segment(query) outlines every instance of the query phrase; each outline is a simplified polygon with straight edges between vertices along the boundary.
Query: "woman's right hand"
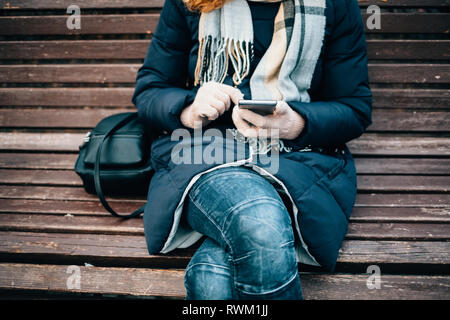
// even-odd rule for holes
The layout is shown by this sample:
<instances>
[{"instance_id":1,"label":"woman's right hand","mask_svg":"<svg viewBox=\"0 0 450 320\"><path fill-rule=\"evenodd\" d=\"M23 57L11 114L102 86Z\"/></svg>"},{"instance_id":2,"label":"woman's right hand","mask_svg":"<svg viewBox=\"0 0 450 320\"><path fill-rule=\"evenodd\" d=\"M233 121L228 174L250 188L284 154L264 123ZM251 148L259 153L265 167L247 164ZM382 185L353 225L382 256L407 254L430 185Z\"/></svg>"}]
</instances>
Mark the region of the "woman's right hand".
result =
<instances>
[{"instance_id":1,"label":"woman's right hand","mask_svg":"<svg viewBox=\"0 0 450 320\"><path fill-rule=\"evenodd\" d=\"M231 86L215 82L208 82L198 89L194 102L182 111L180 119L183 125L190 128L194 128L203 127L223 114L230 108L232 100L236 105L239 100L243 98L242 92L238 89Z\"/></svg>"}]
</instances>

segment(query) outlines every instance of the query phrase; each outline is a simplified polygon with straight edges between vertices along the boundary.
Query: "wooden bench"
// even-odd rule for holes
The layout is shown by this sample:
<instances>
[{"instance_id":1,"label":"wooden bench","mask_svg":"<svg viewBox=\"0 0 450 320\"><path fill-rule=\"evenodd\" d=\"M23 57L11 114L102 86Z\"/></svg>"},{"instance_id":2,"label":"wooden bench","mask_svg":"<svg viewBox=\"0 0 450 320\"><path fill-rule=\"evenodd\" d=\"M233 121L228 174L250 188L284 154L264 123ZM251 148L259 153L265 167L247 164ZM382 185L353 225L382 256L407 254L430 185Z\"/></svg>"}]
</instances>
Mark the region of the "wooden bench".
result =
<instances>
[{"instance_id":1,"label":"wooden bench","mask_svg":"<svg viewBox=\"0 0 450 320\"><path fill-rule=\"evenodd\" d=\"M183 283L184 269L194 249L178 250L168 255L147 255L141 218L124 221L112 217L102 208L96 197L86 193L73 169L78 149L86 132L105 116L133 109L131 101L136 73L143 60L162 6L163 0L75 0L81 8L81 30L68 30L66 9L73 0L0 0L0 292L2 297L116 296L183 298L185 294ZM368 0L359 2L365 18L367 5L376 4L382 8L381 30L367 30L370 78L374 97L373 124L365 135L349 144L355 157L358 171L358 196L346 239L340 254L335 274L327 274L306 266L299 265L306 299L450 299L450 45L449 34L450 0ZM381 289L369 289L367 268L376 264L381 270ZM114 206L119 210L129 211L143 204L145 199L113 199ZM70 277L79 274L72 270L79 270L80 286L69 286Z\"/></svg>"}]
</instances>

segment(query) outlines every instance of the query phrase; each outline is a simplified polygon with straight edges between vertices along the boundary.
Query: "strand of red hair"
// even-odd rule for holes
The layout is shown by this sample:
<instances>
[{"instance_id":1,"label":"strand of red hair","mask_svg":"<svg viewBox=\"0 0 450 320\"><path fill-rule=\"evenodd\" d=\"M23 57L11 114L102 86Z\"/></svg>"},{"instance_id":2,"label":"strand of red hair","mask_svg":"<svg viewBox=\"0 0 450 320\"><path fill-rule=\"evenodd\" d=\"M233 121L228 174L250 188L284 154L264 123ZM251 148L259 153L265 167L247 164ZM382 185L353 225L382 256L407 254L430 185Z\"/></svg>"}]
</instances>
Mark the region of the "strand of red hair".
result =
<instances>
[{"instance_id":1,"label":"strand of red hair","mask_svg":"<svg viewBox=\"0 0 450 320\"><path fill-rule=\"evenodd\" d=\"M209 12L223 6L226 0L183 0L184 4L185 3L186 7L192 11Z\"/></svg>"}]
</instances>

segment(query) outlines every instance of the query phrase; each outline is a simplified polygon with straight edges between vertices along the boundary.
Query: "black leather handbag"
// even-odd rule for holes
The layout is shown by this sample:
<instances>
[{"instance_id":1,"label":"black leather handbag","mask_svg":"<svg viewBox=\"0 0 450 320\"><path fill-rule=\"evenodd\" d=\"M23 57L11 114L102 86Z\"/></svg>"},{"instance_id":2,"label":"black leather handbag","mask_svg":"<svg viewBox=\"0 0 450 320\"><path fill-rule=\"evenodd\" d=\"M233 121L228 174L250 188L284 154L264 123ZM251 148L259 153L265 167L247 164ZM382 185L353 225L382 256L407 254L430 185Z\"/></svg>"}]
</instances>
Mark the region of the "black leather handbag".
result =
<instances>
[{"instance_id":1,"label":"black leather handbag","mask_svg":"<svg viewBox=\"0 0 450 320\"><path fill-rule=\"evenodd\" d=\"M97 194L102 204L113 216L127 218L136 217L143 212L144 206L128 215L119 214L111 208L104 195L146 195L153 172L150 162L150 151L152 139L152 133L137 119L137 113L122 113L107 117L98 123L96 127L86 135L85 141L80 147L79 155L75 164L75 171L81 178L86 191L93 194Z\"/></svg>"}]
</instances>

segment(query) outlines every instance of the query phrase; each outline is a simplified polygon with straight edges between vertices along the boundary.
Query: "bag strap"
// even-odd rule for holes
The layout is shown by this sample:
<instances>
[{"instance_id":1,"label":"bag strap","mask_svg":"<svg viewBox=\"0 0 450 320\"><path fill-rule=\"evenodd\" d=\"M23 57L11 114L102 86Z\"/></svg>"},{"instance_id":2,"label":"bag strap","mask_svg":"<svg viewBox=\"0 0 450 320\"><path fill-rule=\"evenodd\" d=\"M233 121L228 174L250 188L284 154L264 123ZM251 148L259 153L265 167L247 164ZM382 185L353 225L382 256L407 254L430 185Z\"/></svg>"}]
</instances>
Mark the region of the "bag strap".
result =
<instances>
[{"instance_id":1,"label":"bag strap","mask_svg":"<svg viewBox=\"0 0 450 320\"><path fill-rule=\"evenodd\" d=\"M95 164L94 169L94 177L95 189L98 197L100 201L106 210L116 217L126 218L130 218L138 216L144 212L145 205L130 214L126 215L119 214L114 210L110 206L107 201L102 190L101 184L100 173L100 161L103 147L104 143L113 133L133 120L137 117L137 113L132 113L127 116L116 124L110 129L106 132L99 145L97 152Z\"/></svg>"}]
</instances>

